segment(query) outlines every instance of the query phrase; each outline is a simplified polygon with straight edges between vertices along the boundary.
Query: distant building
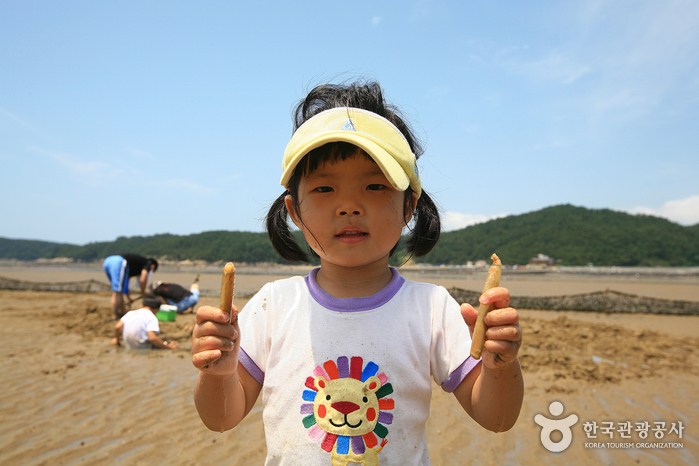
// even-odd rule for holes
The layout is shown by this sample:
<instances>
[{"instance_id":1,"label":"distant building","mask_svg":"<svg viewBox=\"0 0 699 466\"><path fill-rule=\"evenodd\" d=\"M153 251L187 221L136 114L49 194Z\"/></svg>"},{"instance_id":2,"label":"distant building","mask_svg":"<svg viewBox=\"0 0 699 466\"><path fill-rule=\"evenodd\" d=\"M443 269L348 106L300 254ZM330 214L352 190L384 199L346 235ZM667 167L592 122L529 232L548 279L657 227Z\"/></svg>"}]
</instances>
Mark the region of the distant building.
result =
<instances>
[{"instance_id":1,"label":"distant building","mask_svg":"<svg viewBox=\"0 0 699 466\"><path fill-rule=\"evenodd\" d=\"M530 259L529 264L530 266L541 267L548 267L554 265L554 259L544 254L539 253L535 258Z\"/></svg>"}]
</instances>

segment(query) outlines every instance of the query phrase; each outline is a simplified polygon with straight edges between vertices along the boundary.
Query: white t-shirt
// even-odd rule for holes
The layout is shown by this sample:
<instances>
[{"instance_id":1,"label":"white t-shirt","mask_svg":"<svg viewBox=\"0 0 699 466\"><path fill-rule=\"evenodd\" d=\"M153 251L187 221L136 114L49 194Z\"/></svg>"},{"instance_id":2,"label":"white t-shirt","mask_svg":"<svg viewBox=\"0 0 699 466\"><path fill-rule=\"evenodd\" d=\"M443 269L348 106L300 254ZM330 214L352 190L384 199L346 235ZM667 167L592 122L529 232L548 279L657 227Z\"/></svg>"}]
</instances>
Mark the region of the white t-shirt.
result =
<instances>
[{"instance_id":1,"label":"white t-shirt","mask_svg":"<svg viewBox=\"0 0 699 466\"><path fill-rule=\"evenodd\" d=\"M124 323L122 335L125 347L129 349L150 348L153 347L148 338L148 331L153 331L159 334L159 325L156 315L150 310L142 307L141 309L130 311L124 315L121 319Z\"/></svg>"},{"instance_id":2,"label":"white t-shirt","mask_svg":"<svg viewBox=\"0 0 699 466\"><path fill-rule=\"evenodd\" d=\"M294 277L266 284L250 301L240 314L241 340L240 362L262 385L263 419L267 444L267 464L328 465L331 455L369 464L378 459L381 465L429 465L424 428L429 412L432 378L447 391L452 392L480 360L470 358L471 338L456 302L443 287L404 279L393 269L393 279L386 288L371 297L342 299L332 297L319 287L315 281L316 269L307 277Z\"/></svg>"}]
</instances>

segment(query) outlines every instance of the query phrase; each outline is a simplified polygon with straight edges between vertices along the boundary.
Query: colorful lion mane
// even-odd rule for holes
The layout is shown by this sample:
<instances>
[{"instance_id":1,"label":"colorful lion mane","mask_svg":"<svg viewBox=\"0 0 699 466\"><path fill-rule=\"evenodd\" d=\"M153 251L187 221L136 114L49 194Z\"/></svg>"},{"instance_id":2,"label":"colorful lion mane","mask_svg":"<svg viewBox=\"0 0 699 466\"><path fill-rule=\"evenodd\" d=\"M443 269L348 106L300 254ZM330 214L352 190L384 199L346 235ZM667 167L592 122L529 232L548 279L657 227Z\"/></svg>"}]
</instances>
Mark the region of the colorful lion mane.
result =
<instances>
[{"instance_id":1,"label":"colorful lion mane","mask_svg":"<svg viewBox=\"0 0 699 466\"><path fill-rule=\"evenodd\" d=\"M386 443L388 429L385 425L392 424L393 414L385 411L394 410L394 399L384 398L394 391L384 372L377 375L379 367L373 362L368 362L364 368L362 357L352 357L350 361L345 355L335 361L329 360L314 369L313 374L306 379L303 401L309 402L301 405L301 414L308 414L303 419L303 426L308 429L309 437L314 441L322 440L321 449L331 453L334 447L338 455L364 455L366 449L374 449L378 444L377 436L383 439L380 446L375 452L380 451ZM336 418L344 416L344 423L339 426L329 419L332 413ZM356 426L348 420L348 413L352 414ZM361 435L350 435L356 430ZM323 398L317 398L321 393Z\"/></svg>"}]
</instances>

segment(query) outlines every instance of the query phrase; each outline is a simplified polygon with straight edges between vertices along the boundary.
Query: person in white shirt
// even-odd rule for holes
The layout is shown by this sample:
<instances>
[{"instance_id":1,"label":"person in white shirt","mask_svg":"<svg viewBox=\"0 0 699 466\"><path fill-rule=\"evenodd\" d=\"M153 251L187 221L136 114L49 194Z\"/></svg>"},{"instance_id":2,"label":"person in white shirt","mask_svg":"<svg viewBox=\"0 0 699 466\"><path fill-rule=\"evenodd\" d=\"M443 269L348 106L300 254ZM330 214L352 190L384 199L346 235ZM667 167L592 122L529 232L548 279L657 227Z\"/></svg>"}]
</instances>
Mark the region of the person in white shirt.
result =
<instances>
[{"instance_id":1,"label":"person in white shirt","mask_svg":"<svg viewBox=\"0 0 699 466\"><path fill-rule=\"evenodd\" d=\"M176 341L169 342L163 341L158 335L160 331L157 315L161 302L157 296L150 294L143 295L143 307L139 309L130 311L123 316L115 325L115 336L113 343L119 345L122 340L125 348L130 349L156 348L169 349L171 350L179 347Z\"/></svg>"}]
</instances>

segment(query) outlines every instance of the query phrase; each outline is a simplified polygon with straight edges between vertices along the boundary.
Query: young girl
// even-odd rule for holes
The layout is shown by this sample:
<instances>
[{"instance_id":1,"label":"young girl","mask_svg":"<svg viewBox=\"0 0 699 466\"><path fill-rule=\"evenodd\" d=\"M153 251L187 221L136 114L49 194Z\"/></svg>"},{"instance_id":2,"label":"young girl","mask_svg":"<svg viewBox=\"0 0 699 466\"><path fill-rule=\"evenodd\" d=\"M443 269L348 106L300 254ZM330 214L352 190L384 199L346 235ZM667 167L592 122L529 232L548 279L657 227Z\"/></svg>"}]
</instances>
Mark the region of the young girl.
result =
<instances>
[{"instance_id":1,"label":"young girl","mask_svg":"<svg viewBox=\"0 0 699 466\"><path fill-rule=\"evenodd\" d=\"M287 189L273 204L267 218L267 229L275 249L288 261L309 260L290 232L288 218L299 228L322 265L305 277L294 277L268 283L251 299L239 316L234 306L232 324L227 311L204 306L197 310L197 325L193 334L193 363L200 371L195 390L195 404L204 423L212 430L223 431L235 427L250 411L261 392L268 464L345 465L350 462L368 465L429 465L425 433L431 395L431 378L454 395L467 413L485 428L497 432L510 429L518 417L523 395L523 381L517 356L521 337L516 310L509 308L509 291L494 287L479 299L495 309L485 317L488 328L482 360L470 358L470 330L477 311L467 303L459 306L443 287L404 279L388 262L406 225L412 224L407 249L411 254L423 255L430 251L440 235L438 209L422 189L417 163L421 148L396 108L386 103L377 83L356 83L348 85L325 85L314 88L295 110L295 131L284 153L281 184Z\"/></svg>"}]
</instances>

